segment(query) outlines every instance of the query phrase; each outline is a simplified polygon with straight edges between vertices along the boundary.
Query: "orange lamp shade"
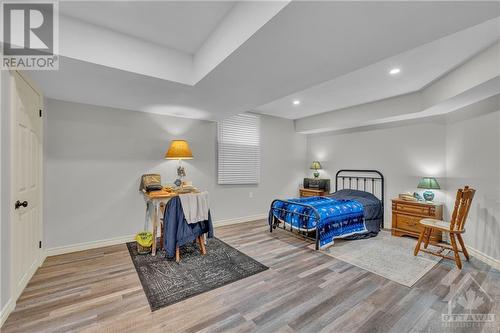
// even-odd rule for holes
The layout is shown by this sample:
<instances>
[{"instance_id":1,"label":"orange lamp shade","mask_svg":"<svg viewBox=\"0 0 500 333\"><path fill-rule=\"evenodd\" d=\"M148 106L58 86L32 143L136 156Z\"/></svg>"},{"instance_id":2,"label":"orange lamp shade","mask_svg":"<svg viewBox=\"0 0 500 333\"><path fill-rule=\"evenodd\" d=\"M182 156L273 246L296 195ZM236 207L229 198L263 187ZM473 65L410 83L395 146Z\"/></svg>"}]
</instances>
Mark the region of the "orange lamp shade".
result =
<instances>
[{"instance_id":1,"label":"orange lamp shade","mask_svg":"<svg viewBox=\"0 0 500 333\"><path fill-rule=\"evenodd\" d=\"M169 148L165 155L165 159L192 159L193 157L192 153L187 141L183 140L172 140Z\"/></svg>"}]
</instances>

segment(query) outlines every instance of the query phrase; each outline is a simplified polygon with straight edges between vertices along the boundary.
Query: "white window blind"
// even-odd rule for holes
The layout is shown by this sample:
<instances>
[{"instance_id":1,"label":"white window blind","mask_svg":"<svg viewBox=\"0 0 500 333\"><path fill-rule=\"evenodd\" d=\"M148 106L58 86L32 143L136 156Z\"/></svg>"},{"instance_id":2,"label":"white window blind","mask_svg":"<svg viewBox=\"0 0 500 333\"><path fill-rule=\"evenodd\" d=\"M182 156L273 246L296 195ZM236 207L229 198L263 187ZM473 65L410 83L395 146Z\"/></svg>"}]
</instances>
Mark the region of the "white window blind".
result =
<instances>
[{"instance_id":1,"label":"white window blind","mask_svg":"<svg viewBox=\"0 0 500 333\"><path fill-rule=\"evenodd\" d=\"M218 184L258 184L260 180L260 120L259 116L250 114L240 114L224 120L218 123Z\"/></svg>"}]
</instances>

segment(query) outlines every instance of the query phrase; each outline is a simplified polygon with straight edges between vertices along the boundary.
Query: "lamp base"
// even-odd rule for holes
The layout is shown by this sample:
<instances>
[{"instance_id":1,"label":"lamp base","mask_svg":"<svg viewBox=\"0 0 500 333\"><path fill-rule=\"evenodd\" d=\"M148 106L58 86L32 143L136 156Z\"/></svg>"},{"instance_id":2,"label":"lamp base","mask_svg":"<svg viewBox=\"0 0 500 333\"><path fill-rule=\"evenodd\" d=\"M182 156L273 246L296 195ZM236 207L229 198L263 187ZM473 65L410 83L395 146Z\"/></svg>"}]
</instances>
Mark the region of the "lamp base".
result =
<instances>
[{"instance_id":1,"label":"lamp base","mask_svg":"<svg viewBox=\"0 0 500 333\"><path fill-rule=\"evenodd\" d=\"M181 159L179 159L178 164L177 173L178 177L175 181L174 183L177 187L181 187L182 183L182 179L186 176L186 172L184 167L182 165Z\"/></svg>"},{"instance_id":2,"label":"lamp base","mask_svg":"<svg viewBox=\"0 0 500 333\"><path fill-rule=\"evenodd\" d=\"M319 172L317 171L316 170L313 174L314 178L319 178Z\"/></svg>"},{"instance_id":3,"label":"lamp base","mask_svg":"<svg viewBox=\"0 0 500 333\"><path fill-rule=\"evenodd\" d=\"M177 175L181 178L186 176L186 172L184 167L179 163L179 165L177 169Z\"/></svg>"},{"instance_id":4,"label":"lamp base","mask_svg":"<svg viewBox=\"0 0 500 333\"><path fill-rule=\"evenodd\" d=\"M433 201L435 196L433 192L429 190L423 192L423 196L426 201Z\"/></svg>"}]
</instances>

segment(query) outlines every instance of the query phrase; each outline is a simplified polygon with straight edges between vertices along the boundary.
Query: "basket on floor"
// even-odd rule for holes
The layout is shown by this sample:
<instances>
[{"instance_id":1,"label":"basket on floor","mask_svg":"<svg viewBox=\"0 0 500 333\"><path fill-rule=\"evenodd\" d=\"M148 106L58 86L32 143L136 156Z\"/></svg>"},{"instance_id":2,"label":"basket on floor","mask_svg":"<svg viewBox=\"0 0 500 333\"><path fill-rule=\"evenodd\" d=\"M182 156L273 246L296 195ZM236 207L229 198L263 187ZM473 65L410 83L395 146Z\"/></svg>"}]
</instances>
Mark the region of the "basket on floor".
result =
<instances>
[{"instance_id":1,"label":"basket on floor","mask_svg":"<svg viewBox=\"0 0 500 333\"><path fill-rule=\"evenodd\" d=\"M150 253L152 248L153 236L151 232L144 231L139 233L138 233L135 238L137 245L137 250L139 254L146 254Z\"/></svg>"}]
</instances>

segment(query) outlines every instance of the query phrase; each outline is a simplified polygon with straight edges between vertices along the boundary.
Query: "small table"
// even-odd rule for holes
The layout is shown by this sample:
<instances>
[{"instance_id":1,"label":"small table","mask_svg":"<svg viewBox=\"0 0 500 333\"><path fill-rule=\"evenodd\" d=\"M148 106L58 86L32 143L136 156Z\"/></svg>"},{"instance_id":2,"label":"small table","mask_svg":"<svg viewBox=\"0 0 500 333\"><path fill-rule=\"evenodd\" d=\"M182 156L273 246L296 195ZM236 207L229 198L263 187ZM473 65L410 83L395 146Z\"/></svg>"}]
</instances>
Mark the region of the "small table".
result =
<instances>
[{"instance_id":1,"label":"small table","mask_svg":"<svg viewBox=\"0 0 500 333\"><path fill-rule=\"evenodd\" d=\"M147 206L146 211L146 217L144 230L148 229L147 228L148 217L151 218L149 208L150 210L150 204L153 208L153 214L152 218L153 232L152 256L156 256L156 241L157 233L158 221L160 210L160 204L162 203L166 205L167 202L174 197L178 196L178 193L174 192L170 192L163 190L159 190L161 191L143 192L144 197Z\"/></svg>"}]
</instances>

